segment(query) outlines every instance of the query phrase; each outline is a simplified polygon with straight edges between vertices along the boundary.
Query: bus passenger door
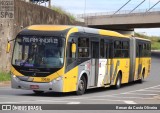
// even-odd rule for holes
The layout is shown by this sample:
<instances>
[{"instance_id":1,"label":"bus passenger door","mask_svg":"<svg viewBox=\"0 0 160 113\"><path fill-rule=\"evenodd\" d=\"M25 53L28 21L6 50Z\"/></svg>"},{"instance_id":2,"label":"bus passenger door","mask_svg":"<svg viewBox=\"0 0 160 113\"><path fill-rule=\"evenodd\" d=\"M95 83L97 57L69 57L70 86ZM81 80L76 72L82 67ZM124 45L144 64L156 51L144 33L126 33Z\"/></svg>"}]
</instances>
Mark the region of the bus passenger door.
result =
<instances>
[{"instance_id":1,"label":"bus passenger door","mask_svg":"<svg viewBox=\"0 0 160 113\"><path fill-rule=\"evenodd\" d=\"M107 42L109 41L105 42L105 51L106 55L105 55L107 60L106 67L106 71L104 79L104 85L110 85L111 83L111 72L110 74L111 70L111 60L113 59L109 58L109 54L111 53L111 48L113 47L109 46L109 42ZM111 55L110 54L110 56L111 56Z\"/></svg>"},{"instance_id":2,"label":"bus passenger door","mask_svg":"<svg viewBox=\"0 0 160 113\"><path fill-rule=\"evenodd\" d=\"M98 77L99 67L99 42L91 42L91 82L90 80L91 86L97 86Z\"/></svg>"},{"instance_id":3,"label":"bus passenger door","mask_svg":"<svg viewBox=\"0 0 160 113\"><path fill-rule=\"evenodd\" d=\"M143 46L144 45L140 44L138 46L138 54L139 52L138 61L138 79L141 78L141 74L142 66L142 57L141 59L142 56Z\"/></svg>"}]
</instances>

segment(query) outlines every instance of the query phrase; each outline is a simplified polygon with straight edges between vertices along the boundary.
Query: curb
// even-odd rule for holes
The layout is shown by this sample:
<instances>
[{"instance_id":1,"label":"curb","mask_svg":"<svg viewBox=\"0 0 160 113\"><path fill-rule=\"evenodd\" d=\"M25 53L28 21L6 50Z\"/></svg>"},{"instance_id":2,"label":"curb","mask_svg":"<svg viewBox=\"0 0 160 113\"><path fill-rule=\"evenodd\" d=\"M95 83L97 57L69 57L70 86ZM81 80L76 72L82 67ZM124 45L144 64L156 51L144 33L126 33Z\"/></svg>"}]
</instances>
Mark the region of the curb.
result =
<instances>
[{"instance_id":1,"label":"curb","mask_svg":"<svg viewBox=\"0 0 160 113\"><path fill-rule=\"evenodd\" d=\"M9 86L11 85L11 81L1 81L0 83L0 87L4 87Z\"/></svg>"}]
</instances>

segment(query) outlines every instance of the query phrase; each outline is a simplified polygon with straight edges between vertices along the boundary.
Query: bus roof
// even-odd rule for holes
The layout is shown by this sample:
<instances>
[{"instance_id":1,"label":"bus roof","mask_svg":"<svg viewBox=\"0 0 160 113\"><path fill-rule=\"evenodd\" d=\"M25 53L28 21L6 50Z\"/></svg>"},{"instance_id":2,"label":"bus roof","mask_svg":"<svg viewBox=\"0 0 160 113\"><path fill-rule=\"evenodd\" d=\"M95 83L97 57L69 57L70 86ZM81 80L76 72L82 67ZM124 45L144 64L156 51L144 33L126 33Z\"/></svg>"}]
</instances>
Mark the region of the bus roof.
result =
<instances>
[{"instance_id":1,"label":"bus roof","mask_svg":"<svg viewBox=\"0 0 160 113\"><path fill-rule=\"evenodd\" d=\"M65 30L71 28L71 26L65 25L34 25L27 27L28 30L32 30L45 31L60 31Z\"/></svg>"},{"instance_id":2,"label":"bus roof","mask_svg":"<svg viewBox=\"0 0 160 113\"><path fill-rule=\"evenodd\" d=\"M134 38L137 39L146 41L150 41L151 40L143 38L137 37Z\"/></svg>"},{"instance_id":3,"label":"bus roof","mask_svg":"<svg viewBox=\"0 0 160 113\"><path fill-rule=\"evenodd\" d=\"M128 38L130 37L126 36L114 31L106 30L91 28L79 26L64 25L33 25L26 28L26 29L30 30L43 31L62 31L72 28L77 28L79 32L83 32L97 34L108 36L114 36L119 37Z\"/></svg>"}]
</instances>

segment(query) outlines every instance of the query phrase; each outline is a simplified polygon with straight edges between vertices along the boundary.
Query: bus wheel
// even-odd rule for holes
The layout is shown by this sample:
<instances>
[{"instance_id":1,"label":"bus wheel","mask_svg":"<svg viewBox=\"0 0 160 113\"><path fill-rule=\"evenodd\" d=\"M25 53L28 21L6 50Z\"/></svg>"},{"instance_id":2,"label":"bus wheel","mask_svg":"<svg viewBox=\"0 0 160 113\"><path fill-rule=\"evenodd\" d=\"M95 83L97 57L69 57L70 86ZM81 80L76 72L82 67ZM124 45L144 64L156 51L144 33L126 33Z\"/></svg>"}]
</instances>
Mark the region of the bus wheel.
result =
<instances>
[{"instance_id":1,"label":"bus wheel","mask_svg":"<svg viewBox=\"0 0 160 113\"><path fill-rule=\"evenodd\" d=\"M142 75L141 79L138 80L139 83L143 83L144 80L145 70L143 69Z\"/></svg>"},{"instance_id":2,"label":"bus wheel","mask_svg":"<svg viewBox=\"0 0 160 113\"><path fill-rule=\"evenodd\" d=\"M34 93L38 95L45 93L43 92L45 91L41 91L33 90Z\"/></svg>"},{"instance_id":3,"label":"bus wheel","mask_svg":"<svg viewBox=\"0 0 160 113\"><path fill-rule=\"evenodd\" d=\"M84 76L82 76L80 80L79 79L78 90L76 92L77 95L81 95L85 93L86 87L86 80Z\"/></svg>"},{"instance_id":4,"label":"bus wheel","mask_svg":"<svg viewBox=\"0 0 160 113\"><path fill-rule=\"evenodd\" d=\"M121 86L121 75L122 74L118 73L115 86L114 87L115 89L119 89Z\"/></svg>"}]
</instances>

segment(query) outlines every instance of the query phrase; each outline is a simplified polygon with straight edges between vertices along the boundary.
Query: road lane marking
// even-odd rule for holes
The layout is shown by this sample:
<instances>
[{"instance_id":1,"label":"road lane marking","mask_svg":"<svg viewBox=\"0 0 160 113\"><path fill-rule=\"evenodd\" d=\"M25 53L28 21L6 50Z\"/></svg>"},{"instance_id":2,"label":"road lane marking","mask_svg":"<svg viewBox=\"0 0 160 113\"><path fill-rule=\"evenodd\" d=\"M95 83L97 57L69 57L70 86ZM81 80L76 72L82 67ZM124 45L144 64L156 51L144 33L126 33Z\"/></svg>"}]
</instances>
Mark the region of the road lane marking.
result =
<instances>
[{"instance_id":1,"label":"road lane marking","mask_svg":"<svg viewBox=\"0 0 160 113\"><path fill-rule=\"evenodd\" d=\"M143 91L148 92L146 91L151 92L160 92L160 91L152 90L141 90L143 93Z\"/></svg>"},{"instance_id":2,"label":"road lane marking","mask_svg":"<svg viewBox=\"0 0 160 113\"><path fill-rule=\"evenodd\" d=\"M0 102L0 104L5 104L9 103L9 104L13 103L14 104L19 103L17 102Z\"/></svg>"},{"instance_id":3,"label":"road lane marking","mask_svg":"<svg viewBox=\"0 0 160 113\"><path fill-rule=\"evenodd\" d=\"M109 97L120 98L126 98L133 99L131 98L135 99L133 98L142 99L155 99L153 98L149 98L137 97L119 97L115 96L111 96Z\"/></svg>"},{"instance_id":4,"label":"road lane marking","mask_svg":"<svg viewBox=\"0 0 160 113\"><path fill-rule=\"evenodd\" d=\"M156 95L160 95L158 94L149 94L137 93L124 93L122 94L127 94L140 95L154 95L152 96Z\"/></svg>"},{"instance_id":5,"label":"road lane marking","mask_svg":"<svg viewBox=\"0 0 160 113\"><path fill-rule=\"evenodd\" d=\"M67 102L71 102L69 101L58 101L46 100L32 100L30 101L18 101L14 102L16 101L12 102L11 101L9 102L0 102L0 104L9 103L22 103L35 102L57 102L55 103L60 102L60 103Z\"/></svg>"},{"instance_id":6,"label":"road lane marking","mask_svg":"<svg viewBox=\"0 0 160 113\"><path fill-rule=\"evenodd\" d=\"M66 103L69 104L80 104L80 102L68 102L70 103Z\"/></svg>"},{"instance_id":7,"label":"road lane marking","mask_svg":"<svg viewBox=\"0 0 160 113\"><path fill-rule=\"evenodd\" d=\"M153 89L160 89L160 88L150 88Z\"/></svg>"},{"instance_id":8,"label":"road lane marking","mask_svg":"<svg viewBox=\"0 0 160 113\"><path fill-rule=\"evenodd\" d=\"M106 99L87 99L90 100L98 100L102 101L100 100L107 101L119 101L124 102L124 100L118 100ZM130 100L125 100L128 101Z\"/></svg>"},{"instance_id":9,"label":"road lane marking","mask_svg":"<svg viewBox=\"0 0 160 113\"><path fill-rule=\"evenodd\" d=\"M16 89L6 88L0 88L0 90L14 90Z\"/></svg>"},{"instance_id":10,"label":"road lane marking","mask_svg":"<svg viewBox=\"0 0 160 113\"><path fill-rule=\"evenodd\" d=\"M38 100L36 101L47 102L68 102L70 101L66 101L56 100Z\"/></svg>"},{"instance_id":11,"label":"road lane marking","mask_svg":"<svg viewBox=\"0 0 160 113\"><path fill-rule=\"evenodd\" d=\"M138 104L136 102L132 101L124 101L124 103L129 104Z\"/></svg>"},{"instance_id":12,"label":"road lane marking","mask_svg":"<svg viewBox=\"0 0 160 113\"><path fill-rule=\"evenodd\" d=\"M6 97L0 97L1 98L8 98Z\"/></svg>"},{"instance_id":13,"label":"road lane marking","mask_svg":"<svg viewBox=\"0 0 160 113\"><path fill-rule=\"evenodd\" d=\"M29 102L38 102L42 101L46 102L44 101L48 102L46 101L51 102L68 102L68 103L72 101L64 101L62 100L75 99L83 99L94 100L91 98L95 98L98 97L96 98L101 97L110 97L114 96L112 97L124 94L128 94L139 95L151 95L155 96L159 94L149 94L135 93L143 90L147 90L145 91L150 90L151 90L151 89L160 87L160 85L156 85L158 86L154 86L142 89L130 91L128 92L121 93L108 95L103 95L86 97L85 96L76 98L77 97L69 98L59 99L55 100L55 98L53 101L47 100L37 100L33 101L35 100L30 101L26 101L12 102L5 102L8 103L14 103ZM106 101L123 101L124 103L124 100L116 100L106 99ZM4 90L8 90L6 89L0 88L1 91L1 89ZM105 100L103 99L98 99L101 100ZM6 103L4 102L0 102L1 103ZM135 97L131 97L129 98L133 98ZM23 97L22 95L21 97Z\"/></svg>"},{"instance_id":14,"label":"road lane marking","mask_svg":"<svg viewBox=\"0 0 160 113\"><path fill-rule=\"evenodd\" d=\"M157 86L154 86L146 88L135 90L122 93L119 94L124 94L128 93L135 92L142 90L151 89L152 88L159 87L160 85L155 85Z\"/></svg>"},{"instance_id":15,"label":"road lane marking","mask_svg":"<svg viewBox=\"0 0 160 113\"><path fill-rule=\"evenodd\" d=\"M154 86L146 88L135 90L130 91L122 93L109 95L105 95L95 96L86 97L74 98L69 98L72 99L89 99L99 97L105 97L116 96L124 94L133 94L133 93L133 92L141 91L146 89L157 88L155 87L160 87L160 85L155 85L157 86ZM135 93L134 94L138 95L159 95L157 94L139 94Z\"/></svg>"}]
</instances>

